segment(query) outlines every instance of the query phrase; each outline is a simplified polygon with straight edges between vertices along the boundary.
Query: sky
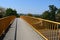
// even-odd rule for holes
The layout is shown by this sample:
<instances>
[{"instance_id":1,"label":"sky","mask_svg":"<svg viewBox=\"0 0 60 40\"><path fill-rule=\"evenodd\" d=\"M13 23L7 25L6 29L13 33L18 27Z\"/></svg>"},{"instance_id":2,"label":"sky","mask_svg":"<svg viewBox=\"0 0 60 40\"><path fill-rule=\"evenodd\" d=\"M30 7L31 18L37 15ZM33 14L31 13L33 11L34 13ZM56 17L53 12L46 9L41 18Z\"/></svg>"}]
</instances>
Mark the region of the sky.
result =
<instances>
[{"instance_id":1,"label":"sky","mask_svg":"<svg viewBox=\"0 0 60 40\"><path fill-rule=\"evenodd\" d=\"M37 14L41 14L45 11L49 9L48 5L49 6L50 5L54 5L58 8L60 8L60 0L0 0L0 7L9 8L16 9L18 13L23 13L27 14L28 13Z\"/></svg>"}]
</instances>

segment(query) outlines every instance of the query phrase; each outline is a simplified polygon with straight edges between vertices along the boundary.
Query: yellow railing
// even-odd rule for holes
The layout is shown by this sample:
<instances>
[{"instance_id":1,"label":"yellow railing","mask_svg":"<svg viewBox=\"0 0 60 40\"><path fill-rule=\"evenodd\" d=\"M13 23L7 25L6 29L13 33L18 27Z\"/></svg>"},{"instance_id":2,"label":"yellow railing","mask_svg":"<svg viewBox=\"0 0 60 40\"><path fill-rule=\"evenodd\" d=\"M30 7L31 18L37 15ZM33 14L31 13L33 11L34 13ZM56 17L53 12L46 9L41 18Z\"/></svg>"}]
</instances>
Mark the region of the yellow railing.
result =
<instances>
[{"instance_id":1,"label":"yellow railing","mask_svg":"<svg viewBox=\"0 0 60 40\"><path fill-rule=\"evenodd\" d=\"M60 24L60 23L52 21L39 18L32 17L28 16L21 16L21 18L25 20L30 24L36 29L46 38L49 40L60 40L59 28Z\"/></svg>"},{"instance_id":2,"label":"yellow railing","mask_svg":"<svg viewBox=\"0 0 60 40\"><path fill-rule=\"evenodd\" d=\"M15 18L15 16L7 16L9 17L1 18L0 19L0 36L2 36L2 35L8 27L10 24L11 22L12 24L12 22Z\"/></svg>"},{"instance_id":3,"label":"yellow railing","mask_svg":"<svg viewBox=\"0 0 60 40\"><path fill-rule=\"evenodd\" d=\"M40 20L38 20L35 18L27 16L21 16L19 17L23 19L31 25L32 25L32 28L41 36L43 36L41 37L45 39L43 40L49 40L44 36L37 30L39 27L36 27L35 24L36 23L40 22Z\"/></svg>"},{"instance_id":4,"label":"yellow railing","mask_svg":"<svg viewBox=\"0 0 60 40\"><path fill-rule=\"evenodd\" d=\"M36 19L41 20L43 21L41 22L42 26L40 27L45 27L41 30L39 30L44 36L50 40L60 40L59 28L60 24L60 23L52 21L39 18ZM39 23L36 23L37 26Z\"/></svg>"}]
</instances>

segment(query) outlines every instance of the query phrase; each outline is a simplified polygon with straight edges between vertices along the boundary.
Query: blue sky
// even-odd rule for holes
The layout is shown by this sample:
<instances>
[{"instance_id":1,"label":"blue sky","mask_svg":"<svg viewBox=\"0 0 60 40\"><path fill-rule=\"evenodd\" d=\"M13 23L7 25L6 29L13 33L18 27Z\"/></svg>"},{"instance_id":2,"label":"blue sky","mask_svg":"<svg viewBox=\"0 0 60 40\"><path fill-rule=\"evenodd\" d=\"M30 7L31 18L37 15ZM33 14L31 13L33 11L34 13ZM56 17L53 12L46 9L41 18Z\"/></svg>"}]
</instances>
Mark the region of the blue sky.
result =
<instances>
[{"instance_id":1,"label":"blue sky","mask_svg":"<svg viewBox=\"0 0 60 40\"><path fill-rule=\"evenodd\" d=\"M44 12L44 11L49 9L48 6L50 5L54 5L58 8L60 8L60 0L0 0L0 6L6 8L11 8L16 9L18 13L29 13L36 14L40 14Z\"/></svg>"}]
</instances>

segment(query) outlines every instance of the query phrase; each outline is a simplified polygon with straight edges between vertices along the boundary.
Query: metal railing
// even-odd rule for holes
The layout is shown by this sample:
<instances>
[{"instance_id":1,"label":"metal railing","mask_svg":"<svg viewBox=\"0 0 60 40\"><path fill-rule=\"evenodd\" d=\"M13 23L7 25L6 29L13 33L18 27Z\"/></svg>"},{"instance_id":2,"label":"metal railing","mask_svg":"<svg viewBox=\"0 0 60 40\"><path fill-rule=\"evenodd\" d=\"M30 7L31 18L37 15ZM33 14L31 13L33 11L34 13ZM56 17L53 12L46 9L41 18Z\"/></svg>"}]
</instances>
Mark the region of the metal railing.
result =
<instances>
[{"instance_id":1,"label":"metal railing","mask_svg":"<svg viewBox=\"0 0 60 40\"><path fill-rule=\"evenodd\" d=\"M3 33L4 35L4 33L8 27L12 22L15 18L15 16L7 16L9 17L1 18L0 19L0 37L1 37Z\"/></svg>"},{"instance_id":2,"label":"metal railing","mask_svg":"<svg viewBox=\"0 0 60 40\"><path fill-rule=\"evenodd\" d=\"M60 40L60 32L59 34L60 30L59 32L60 23L52 21L39 18L32 17L26 16L21 16L21 18L23 18L25 20L35 28L44 36L49 40Z\"/></svg>"}]
</instances>

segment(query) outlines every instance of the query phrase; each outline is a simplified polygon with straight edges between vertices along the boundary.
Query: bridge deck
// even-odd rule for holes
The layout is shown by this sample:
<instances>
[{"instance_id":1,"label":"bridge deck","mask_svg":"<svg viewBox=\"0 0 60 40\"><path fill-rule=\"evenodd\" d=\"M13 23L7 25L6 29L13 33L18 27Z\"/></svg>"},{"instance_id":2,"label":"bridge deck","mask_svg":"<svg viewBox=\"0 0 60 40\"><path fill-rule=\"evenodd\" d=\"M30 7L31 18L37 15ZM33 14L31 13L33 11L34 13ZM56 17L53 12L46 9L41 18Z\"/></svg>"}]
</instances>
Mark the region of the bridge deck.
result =
<instances>
[{"instance_id":1,"label":"bridge deck","mask_svg":"<svg viewBox=\"0 0 60 40\"><path fill-rule=\"evenodd\" d=\"M16 40L14 39L19 40L44 40L39 34L32 29L31 25L30 25L22 19L20 18L16 18L12 25L11 26L11 27L7 33L4 39L2 40ZM16 33L16 38L15 35L15 31ZM16 31L16 29L17 29L17 30Z\"/></svg>"}]
</instances>

